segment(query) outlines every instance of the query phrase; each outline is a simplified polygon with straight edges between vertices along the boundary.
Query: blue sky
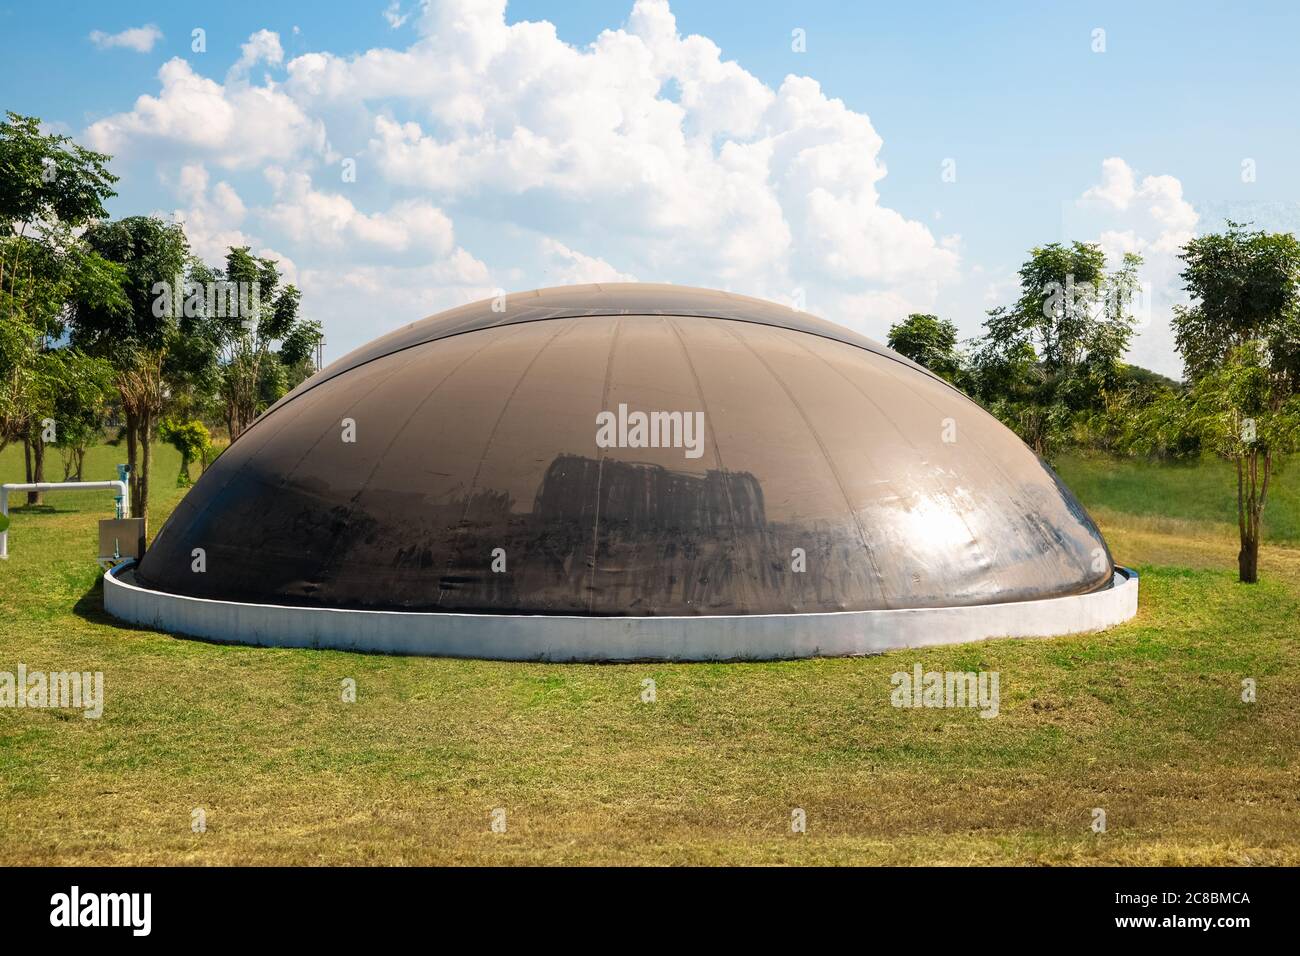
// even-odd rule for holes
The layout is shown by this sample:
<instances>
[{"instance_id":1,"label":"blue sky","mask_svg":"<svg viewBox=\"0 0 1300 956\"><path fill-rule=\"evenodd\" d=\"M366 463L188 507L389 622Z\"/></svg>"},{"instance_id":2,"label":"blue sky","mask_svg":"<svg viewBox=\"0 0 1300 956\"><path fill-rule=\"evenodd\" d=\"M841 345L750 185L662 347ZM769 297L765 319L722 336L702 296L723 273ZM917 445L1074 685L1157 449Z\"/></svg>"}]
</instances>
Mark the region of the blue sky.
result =
<instances>
[{"instance_id":1,"label":"blue sky","mask_svg":"<svg viewBox=\"0 0 1300 956\"><path fill-rule=\"evenodd\" d=\"M911 4L712 2L647 3L518 0L501 15L498 0L443 0L425 10L406 4L67 4L55 12L29 4L0 5L0 103L114 153L122 180L112 214L158 212L184 219L199 251L214 259L226 241L242 241L283 258L311 313L324 320L333 357L390 327L492 291L582 280L628 278L718 286L792 301L879 338L906 311L939 311L974 335L986 309L1013 296L1015 270L1032 244L1072 237L1142 251L1148 260L1151 305L1133 359L1176 374L1165 323L1177 296L1175 246L1231 216L1294 229L1297 209L1294 38L1300 35L1299 9L1282 4ZM90 38L148 25L161 36L129 45ZM601 31L621 31L625 39L592 52ZM190 50L195 26L206 31L206 52ZM338 173L348 158L357 163L354 183ZM682 142L659 155L652 144L679 136ZM791 50L794 29L804 30L806 51ZM555 36L522 25L553 23ZM231 73L249 43L248 67ZM816 85L782 86L791 74Z\"/></svg>"}]
</instances>

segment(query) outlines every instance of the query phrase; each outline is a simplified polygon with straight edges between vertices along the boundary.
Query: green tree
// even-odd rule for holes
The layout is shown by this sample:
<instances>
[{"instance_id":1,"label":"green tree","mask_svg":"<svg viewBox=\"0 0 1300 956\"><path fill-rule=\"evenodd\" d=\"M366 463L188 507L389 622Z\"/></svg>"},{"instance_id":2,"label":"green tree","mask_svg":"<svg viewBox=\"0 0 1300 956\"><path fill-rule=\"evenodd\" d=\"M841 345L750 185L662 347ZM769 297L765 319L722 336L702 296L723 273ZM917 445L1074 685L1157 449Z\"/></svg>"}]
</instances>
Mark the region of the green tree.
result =
<instances>
[{"instance_id":1,"label":"green tree","mask_svg":"<svg viewBox=\"0 0 1300 956\"><path fill-rule=\"evenodd\" d=\"M63 439L83 435L87 418L102 413L102 398L92 386L104 369L75 349L56 346L64 336L70 300L80 297L121 305L120 274L107 263L87 251L75 237L50 235L43 242L14 237L7 241L33 244L23 257L19 275L0 294L0 439L0 449L11 440L22 440L28 481L45 480L46 447L54 433L61 451L68 448ZM29 492L28 503L39 503L39 492Z\"/></svg>"},{"instance_id":2,"label":"green tree","mask_svg":"<svg viewBox=\"0 0 1300 956\"><path fill-rule=\"evenodd\" d=\"M1181 275L1193 303L1174 310L1175 339L1190 383L1189 397L1178 400L1179 407L1161 410L1147 430L1168 435L1196 435L1205 446L1235 464L1238 485L1239 579L1247 584L1257 582L1261 519L1274 469L1282 456L1295 450L1300 423L1300 243L1291 233L1269 233L1229 221L1225 231L1192 239L1181 252L1185 267Z\"/></svg>"},{"instance_id":3,"label":"green tree","mask_svg":"<svg viewBox=\"0 0 1300 956\"><path fill-rule=\"evenodd\" d=\"M189 472L192 462L199 461L201 465L201 470L205 470L209 462L213 448L210 435L205 425L201 421L166 418L160 423L159 434L162 439L176 448L181 455L181 463L177 479L177 487L187 487L191 482Z\"/></svg>"},{"instance_id":4,"label":"green tree","mask_svg":"<svg viewBox=\"0 0 1300 956\"><path fill-rule=\"evenodd\" d=\"M125 305L114 306L84 298L78 300L73 318L73 344L112 363L125 420L133 513L148 519L151 440L172 379L184 377L189 372L190 352L184 341L187 329L176 314L174 288L181 281L188 257L188 244L180 225L151 217L140 216L92 224L85 233L85 241L98 255L122 269Z\"/></svg>"},{"instance_id":5,"label":"green tree","mask_svg":"<svg viewBox=\"0 0 1300 956\"><path fill-rule=\"evenodd\" d=\"M887 343L890 348L951 382L956 381L961 371L961 359L957 346L957 329L954 323L932 314L912 313L902 322L890 326Z\"/></svg>"},{"instance_id":6,"label":"green tree","mask_svg":"<svg viewBox=\"0 0 1300 956\"><path fill-rule=\"evenodd\" d=\"M7 111L5 120L0 123L0 221L9 224L15 235L38 235L59 223L76 226L104 216L103 201L117 194L111 188L118 178L107 171L108 156L85 149L66 136L41 133L39 119Z\"/></svg>"},{"instance_id":7,"label":"green tree","mask_svg":"<svg viewBox=\"0 0 1300 956\"><path fill-rule=\"evenodd\" d=\"M116 194L111 188L116 179L105 167L109 157L80 147L67 137L41 133L39 119L9 112L0 124L0 221L8 226L0 240L0 450L11 441L23 441L28 481L44 479L45 424L59 381L48 378L54 366L46 357L63 333L70 297L80 297L107 306L120 301L119 272L84 246L76 230L105 214L102 202ZM33 504L40 499L33 493L28 499Z\"/></svg>"},{"instance_id":8,"label":"green tree","mask_svg":"<svg viewBox=\"0 0 1300 956\"><path fill-rule=\"evenodd\" d=\"M1119 367L1117 388L1103 390L1099 407L1077 414L1071 427L1073 444L1118 456L1141 454L1147 457L1165 459L1198 457L1201 449L1199 438L1191 432L1178 433L1163 427L1150 431L1151 409L1166 406L1176 408L1184 392L1179 383L1162 375L1135 365L1124 364Z\"/></svg>"},{"instance_id":9,"label":"green tree","mask_svg":"<svg viewBox=\"0 0 1300 956\"><path fill-rule=\"evenodd\" d=\"M249 427L258 414L300 380L303 366L322 336L319 323L299 318L300 292L294 285L280 285L283 277L275 259L253 256L247 247L232 247L227 254L224 271L195 268L194 275L219 292L206 303L208 336L219 350L220 383L219 389L231 442ZM237 307L230 308L232 298Z\"/></svg>"},{"instance_id":10,"label":"green tree","mask_svg":"<svg viewBox=\"0 0 1300 956\"><path fill-rule=\"evenodd\" d=\"M1071 427L1079 413L1101 408L1106 391L1119 387L1123 357L1137 321L1132 309L1141 257L1126 253L1117 269L1107 271L1104 251L1096 244L1075 242L1067 246L1057 243L1035 248L1019 271L1020 293L1016 303L991 310L985 323L985 335L972 354L969 386L985 405L1016 431L1038 453L1046 457L1069 438Z\"/></svg>"},{"instance_id":11,"label":"green tree","mask_svg":"<svg viewBox=\"0 0 1300 956\"><path fill-rule=\"evenodd\" d=\"M55 444L63 460L63 480L82 480L86 450L101 440L107 412L107 402L113 391L113 369L106 361L85 355L73 348L59 348L43 353L38 388L56 426Z\"/></svg>"}]
</instances>

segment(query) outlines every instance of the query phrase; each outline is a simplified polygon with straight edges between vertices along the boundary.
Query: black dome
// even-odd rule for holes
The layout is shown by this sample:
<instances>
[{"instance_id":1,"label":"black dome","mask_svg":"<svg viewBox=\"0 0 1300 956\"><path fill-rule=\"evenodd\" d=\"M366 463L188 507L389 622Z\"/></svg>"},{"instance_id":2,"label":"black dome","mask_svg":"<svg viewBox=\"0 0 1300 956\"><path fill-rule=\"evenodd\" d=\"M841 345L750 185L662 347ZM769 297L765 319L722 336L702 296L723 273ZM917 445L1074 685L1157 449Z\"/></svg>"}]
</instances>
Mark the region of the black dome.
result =
<instances>
[{"instance_id":1,"label":"black dome","mask_svg":"<svg viewBox=\"0 0 1300 956\"><path fill-rule=\"evenodd\" d=\"M1112 580L1106 543L1075 498L1019 439L976 404L922 368L853 332L769 302L705 290L638 284L549 289L476 303L418 322L359 349L316 375L276 404L211 465L166 523L137 571L137 582L151 589L241 602L400 610L597 615L721 615L957 606L1065 596L1100 589ZM643 433L642 412L673 447L636 446ZM206 571L192 571L193 548L205 549ZM345 418L354 422L355 442L344 441Z\"/></svg>"}]
</instances>

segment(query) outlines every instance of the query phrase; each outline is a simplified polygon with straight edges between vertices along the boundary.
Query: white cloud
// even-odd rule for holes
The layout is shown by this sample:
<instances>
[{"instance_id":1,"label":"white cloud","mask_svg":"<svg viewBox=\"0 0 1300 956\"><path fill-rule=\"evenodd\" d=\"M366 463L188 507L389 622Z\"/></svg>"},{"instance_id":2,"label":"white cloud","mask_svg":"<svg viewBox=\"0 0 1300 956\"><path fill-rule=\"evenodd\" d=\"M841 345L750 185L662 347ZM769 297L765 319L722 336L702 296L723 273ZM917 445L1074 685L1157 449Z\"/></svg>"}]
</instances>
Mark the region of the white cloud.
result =
<instances>
[{"instance_id":1,"label":"white cloud","mask_svg":"<svg viewBox=\"0 0 1300 956\"><path fill-rule=\"evenodd\" d=\"M262 213L264 220L296 242L320 246L337 247L349 242L374 246L385 252L398 253L413 250L437 257L447 256L454 251L453 223L442 211L427 201L416 199L399 201L385 212L368 214L358 210L350 199L340 194L314 190L307 174L286 172L278 167L269 167L265 175L275 191L276 202Z\"/></svg>"},{"instance_id":2,"label":"white cloud","mask_svg":"<svg viewBox=\"0 0 1300 956\"><path fill-rule=\"evenodd\" d=\"M242 77L255 65L262 62L276 67L283 62L283 52L278 34L272 31L262 29L249 36L249 40L241 45L241 56L231 68L228 75L228 82Z\"/></svg>"},{"instance_id":3,"label":"white cloud","mask_svg":"<svg viewBox=\"0 0 1300 956\"><path fill-rule=\"evenodd\" d=\"M1143 256L1139 279L1144 288L1136 308L1141 323L1131 345L1128 360L1176 378L1181 376L1181 361L1176 352L1170 321L1173 307L1187 300L1179 274L1183 266L1178 252L1195 235L1200 216L1193 205L1184 198L1181 181L1170 175L1139 176L1125 160L1114 156L1103 161L1100 182L1086 190L1070 209L1067 224L1073 233L1099 243L1113 266L1127 251Z\"/></svg>"},{"instance_id":4,"label":"white cloud","mask_svg":"<svg viewBox=\"0 0 1300 956\"><path fill-rule=\"evenodd\" d=\"M239 227L247 217L244 203L230 183L222 181L213 186L207 168L200 163L191 163L182 167L172 189L181 205L172 211L172 216L183 225L193 253L209 263L216 264L223 261L227 250L232 246L246 246L254 243Z\"/></svg>"},{"instance_id":5,"label":"white cloud","mask_svg":"<svg viewBox=\"0 0 1300 956\"><path fill-rule=\"evenodd\" d=\"M553 285L610 282L636 282L635 276L618 270L603 259L582 254L549 237L544 237L541 242L541 251L548 263L546 270L547 284Z\"/></svg>"},{"instance_id":6,"label":"white cloud","mask_svg":"<svg viewBox=\"0 0 1300 956\"><path fill-rule=\"evenodd\" d=\"M398 29L406 23L411 14L401 12L401 5L399 0L393 0L383 13L384 18L392 29Z\"/></svg>"},{"instance_id":7,"label":"white cloud","mask_svg":"<svg viewBox=\"0 0 1300 956\"><path fill-rule=\"evenodd\" d=\"M178 177L167 183L182 205L170 212L171 218L183 224L192 253L210 265L219 267L223 264L230 247L249 247L254 255L276 260L285 284L299 284L299 271L293 259L238 228L248 217L248 211L243 201L231 184L225 180L212 184L209 172L201 163L191 163L182 167Z\"/></svg>"},{"instance_id":8,"label":"white cloud","mask_svg":"<svg viewBox=\"0 0 1300 956\"><path fill-rule=\"evenodd\" d=\"M148 24L143 26L130 28L111 34L96 29L89 34L89 39L96 48L101 49L123 48L142 53L150 52L156 43L164 37L162 32L155 24Z\"/></svg>"},{"instance_id":9,"label":"white cloud","mask_svg":"<svg viewBox=\"0 0 1300 956\"><path fill-rule=\"evenodd\" d=\"M1136 239L1138 244L1133 251L1149 248L1158 252L1175 252L1193 236L1199 217L1192 205L1183 198L1181 181L1170 175L1147 176L1139 183L1133 170L1122 158L1112 157L1102 161L1102 182L1084 191L1081 201L1096 201L1114 210L1145 219L1156 228L1146 230L1156 234L1150 239Z\"/></svg>"},{"instance_id":10,"label":"white cloud","mask_svg":"<svg viewBox=\"0 0 1300 956\"><path fill-rule=\"evenodd\" d=\"M222 84L195 73L187 61L174 57L158 70L162 88L158 96L141 95L130 112L115 114L93 123L85 133L92 147L116 155L130 155L147 150L156 161L160 147L186 159L200 159L228 168L253 167L268 161L283 161L302 154L323 153L326 149L324 124L310 117L275 85ZM263 57L268 51L262 46L256 54Z\"/></svg>"},{"instance_id":11,"label":"white cloud","mask_svg":"<svg viewBox=\"0 0 1300 956\"><path fill-rule=\"evenodd\" d=\"M882 144L868 117L825 95L813 79L790 76L774 91L701 36L681 36L665 0L638 0L624 29L604 31L585 49L562 43L549 22L506 24L501 0L447 0L428 4L417 26L422 38L406 50L371 50L350 59L317 52L289 61L285 88L306 109L397 100L410 104L416 117L400 121L382 113L375 117L368 149L373 165L395 186L465 204L489 204L497 214L575 248L574 241L613 252L626 271L641 275L787 294L795 284L830 284L850 291L953 276L958 253L936 241L925 226L881 205L875 186L886 173L879 156Z\"/></svg>"},{"instance_id":12,"label":"white cloud","mask_svg":"<svg viewBox=\"0 0 1300 956\"><path fill-rule=\"evenodd\" d=\"M1103 161L1101 182L1085 191L1081 197L1085 200L1096 199L1120 210L1126 210L1137 191L1135 174L1129 165L1121 158L1112 157Z\"/></svg>"},{"instance_id":13,"label":"white cloud","mask_svg":"<svg viewBox=\"0 0 1300 956\"><path fill-rule=\"evenodd\" d=\"M285 61L278 36L268 30L252 34L222 83L200 75L181 58L162 66L160 91L89 127L89 142L110 153L227 170L244 196L270 195L243 212L265 241L290 249L320 307L350 329L333 339L352 346L384 330L347 295L381 294L396 326L437 302L454 304L477 290L628 278L716 287L779 300L803 299L811 310L878 336L903 313L932 309L939 290L957 279L962 254L958 237L940 237L880 200L883 142L867 115L830 96L811 78L791 75L771 87L731 59L708 37L681 35L667 0L636 0L625 23L578 47L560 40L550 22L505 22L504 0L431 0L416 7L388 6L389 22L410 20L416 37L402 49L371 49L349 57L316 50ZM251 228L225 221L219 183L191 191L206 198L184 203L191 219L208 215L205 237ZM357 157L361 177L338 194L313 186L340 154ZM251 76L259 63L284 70L257 82Z\"/></svg>"},{"instance_id":14,"label":"white cloud","mask_svg":"<svg viewBox=\"0 0 1300 956\"><path fill-rule=\"evenodd\" d=\"M263 176L272 189L273 201L265 206L247 206L228 181L213 182L205 165L194 163L183 166L171 186L180 204L170 215L184 224L194 254L218 266L231 246L251 246L255 254L277 259L286 281L296 283L304 294L304 310L325 321L335 334L340 331L340 319L366 318L342 333L347 349L376 334L375 317L391 316L394 327L420 315L490 295L496 286L486 265L455 244L452 223L443 212L424 200L401 200L379 213L361 213L348 197L315 189L307 175L270 166ZM281 242L296 250L294 259L279 250ZM279 237L274 247L262 240L267 234ZM305 257L312 267L299 269L296 259ZM246 232L249 222L258 228Z\"/></svg>"}]
</instances>

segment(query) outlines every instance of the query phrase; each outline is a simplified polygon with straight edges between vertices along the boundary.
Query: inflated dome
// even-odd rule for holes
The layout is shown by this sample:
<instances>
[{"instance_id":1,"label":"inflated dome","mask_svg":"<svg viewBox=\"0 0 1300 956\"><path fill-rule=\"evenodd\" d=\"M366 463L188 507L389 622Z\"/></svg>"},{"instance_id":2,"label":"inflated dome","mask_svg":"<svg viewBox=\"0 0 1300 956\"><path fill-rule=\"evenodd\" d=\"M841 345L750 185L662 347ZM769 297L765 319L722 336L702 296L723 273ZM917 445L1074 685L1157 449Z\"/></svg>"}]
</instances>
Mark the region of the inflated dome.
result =
<instances>
[{"instance_id":1,"label":"inflated dome","mask_svg":"<svg viewBox=\"0 0 1300 956\"><path fill-rule=\"evenodd\" d=\"M1116 572L1098 528L1049 468L1009 430L948 383L873 341L799 311L739 295L672 286L606 284L535 291L456 308L380 338L322 370L272 407L216 460L180 503L135 571L134 584L144 589L221 602L385 611L598 617L737 616L966 607L1084 595L1111 587Z\"/></svg>"}]
</instances>

